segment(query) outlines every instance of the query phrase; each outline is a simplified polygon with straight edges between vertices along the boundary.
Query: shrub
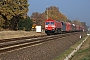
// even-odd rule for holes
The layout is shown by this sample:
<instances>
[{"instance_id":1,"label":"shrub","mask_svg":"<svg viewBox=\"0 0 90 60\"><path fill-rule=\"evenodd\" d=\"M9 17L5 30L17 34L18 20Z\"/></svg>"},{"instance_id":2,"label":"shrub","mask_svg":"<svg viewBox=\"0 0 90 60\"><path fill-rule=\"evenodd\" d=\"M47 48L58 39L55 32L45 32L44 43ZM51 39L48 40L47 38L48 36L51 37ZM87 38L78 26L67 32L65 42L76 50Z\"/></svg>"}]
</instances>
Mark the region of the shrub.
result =
<instances>
[{"instance_id":1,"label":"shrub","mask_svg":"<svg viewBox=\"0 0 90 60\"><path fill-rule=\"evenodd\" d=\"M27 19L20 19L18 25L18 29L21 30L30 31L32 27L33 24L31 19L30 18L30 17L25 18Z\"/></svg>"}]
</instances>

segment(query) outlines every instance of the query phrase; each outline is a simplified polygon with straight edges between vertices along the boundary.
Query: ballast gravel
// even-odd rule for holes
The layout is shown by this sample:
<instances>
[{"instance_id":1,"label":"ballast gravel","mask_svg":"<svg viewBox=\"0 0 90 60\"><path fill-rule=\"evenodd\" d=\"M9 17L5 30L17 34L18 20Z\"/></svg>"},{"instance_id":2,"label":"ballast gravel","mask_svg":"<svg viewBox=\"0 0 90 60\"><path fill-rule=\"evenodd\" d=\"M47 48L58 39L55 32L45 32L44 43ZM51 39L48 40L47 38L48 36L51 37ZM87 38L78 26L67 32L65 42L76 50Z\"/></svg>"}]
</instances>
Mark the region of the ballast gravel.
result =
<instances>
[{"instance_id":1,"label":"ballast gravel","mask_svg":"<svg viewBox=\"0 0 90 60\"><path fill-rule=\"evenodd\" d=\"M79 34L68 36L65 38L60 39L46 42L39 45L34 46L22 49L14 51L1 54L0 55L0 60L53 60L54 59L67 49L72 45L74 44L79 40L80 40L79 36L81 35L84 36L84 33L81 33Z\"/></svg>"}]
</instances>

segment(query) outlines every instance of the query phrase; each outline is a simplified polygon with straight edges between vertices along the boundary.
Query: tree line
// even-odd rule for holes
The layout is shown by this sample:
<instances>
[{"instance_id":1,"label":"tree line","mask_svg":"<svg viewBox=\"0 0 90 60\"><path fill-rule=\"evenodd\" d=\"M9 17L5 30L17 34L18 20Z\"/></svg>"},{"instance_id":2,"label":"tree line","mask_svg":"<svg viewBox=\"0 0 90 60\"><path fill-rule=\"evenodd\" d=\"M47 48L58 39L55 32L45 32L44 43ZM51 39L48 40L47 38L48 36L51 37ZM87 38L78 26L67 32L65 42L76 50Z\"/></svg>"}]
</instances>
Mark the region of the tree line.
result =
<instances>
[{"instance_id":1,"label":"tree line","mask_svg":"<svg viewBox=\"0 0 90 60\"><path fill-rule=\"evenodd\" d=\"M28 0L0 0L0 30L4 29L17 30L31 30L32 26L35 27L37 25L43 26L41 27L44 28L44 23L47 18L47 15L48 15L48 18L49 18L60 21L69 22L79 25L87 26L86 25L86 23L85 22L81 22L78 20L76 20L72 21L68 19L65 15L60 12L58 7L54 6L47 7L45 11L42 13L37 12L31 13L33 14L29 17L27 14L29 10L28 8L29 4L28 5ZM48 10L48 14L47 13L47 9Z\"/></svg>"},{"instance_id":2,"label":"tree line","mask_svg":"<svg viewBox=\"0 0 90 60\"><path fill-rule=\"evenodd\" d=\"M51 7L47 7L45 11L42 13L36 12L32 13L31 17L33 21L33 26L39 25L43 26L41 27L44 28L44 21L47 19L47 14L49 19L50 18L56 20L65 22L69 22L76 25L87 27L85 22L81 22L77 19L73 20L70 20L66 17L68 16L66 16L60 12L58 7L54 6L49 6Z\"/></svg>"}]
</instances>

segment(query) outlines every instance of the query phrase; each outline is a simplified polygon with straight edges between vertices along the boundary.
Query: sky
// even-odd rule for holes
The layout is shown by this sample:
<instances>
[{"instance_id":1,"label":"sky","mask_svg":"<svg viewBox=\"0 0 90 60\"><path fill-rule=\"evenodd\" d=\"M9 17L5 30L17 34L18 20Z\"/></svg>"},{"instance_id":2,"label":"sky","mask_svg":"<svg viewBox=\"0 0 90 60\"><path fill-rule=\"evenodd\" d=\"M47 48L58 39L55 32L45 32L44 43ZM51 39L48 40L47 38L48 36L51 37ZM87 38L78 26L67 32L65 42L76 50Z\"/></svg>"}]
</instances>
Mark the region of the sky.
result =
<instances>
[{"instance_id":1,"label":"sky","mask_svg":"<svg viewBox=\"0 0 90 60\"><path fill-rule=\"evenodd\" d=\"M62 12L63 15L64 13L65 17L66 15L68 19L73 21L73 20L77 19L81 22L86 22L87 25L90 26L90 0L28 0L29 5L30 4L29 8L28 15L31 16L33 12L37 12L42 13L46 10L46 8L50 6L54 6L58 7L60 12Z\"/></svg>"}]
</instances>

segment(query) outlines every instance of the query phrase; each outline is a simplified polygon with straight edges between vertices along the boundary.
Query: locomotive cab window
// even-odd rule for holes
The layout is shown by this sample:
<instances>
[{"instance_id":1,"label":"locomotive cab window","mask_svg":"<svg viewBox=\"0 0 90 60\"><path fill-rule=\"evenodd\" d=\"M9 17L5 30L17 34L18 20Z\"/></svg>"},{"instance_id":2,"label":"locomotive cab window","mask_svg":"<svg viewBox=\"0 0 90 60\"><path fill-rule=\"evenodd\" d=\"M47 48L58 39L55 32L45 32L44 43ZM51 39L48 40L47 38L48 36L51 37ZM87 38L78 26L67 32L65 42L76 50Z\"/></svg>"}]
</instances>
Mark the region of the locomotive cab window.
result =
<instances>
[{"instance_id":1,"label":"locomotive cab window","mask_svg":"<svg viewBox=\"0 0 90 60\"><path fill-rule=\"evenodd\" d=\"M54 25L54 22L51 22L51 25Z\"/></svg>"},{"instance_id":2,"label":"locomotive cab window","mask_svg":"<svg viewBox=\"0 0 90 60\"><path fill-rule=\"evenodd\" d=\"M46 22L46 25L50 25L48 24L53 25L54 25L54 22Z\"/></svg>"},{"instance_id":3,"label":"locomotive cab window","mask_svg":"<svg viewBox=\"0 0 90 60\"><path fill-rule=\"evenodd\" d=\"M46 25L50 24L48 23L50 22L46 22Z\"/></svg>"}]
</instances>

